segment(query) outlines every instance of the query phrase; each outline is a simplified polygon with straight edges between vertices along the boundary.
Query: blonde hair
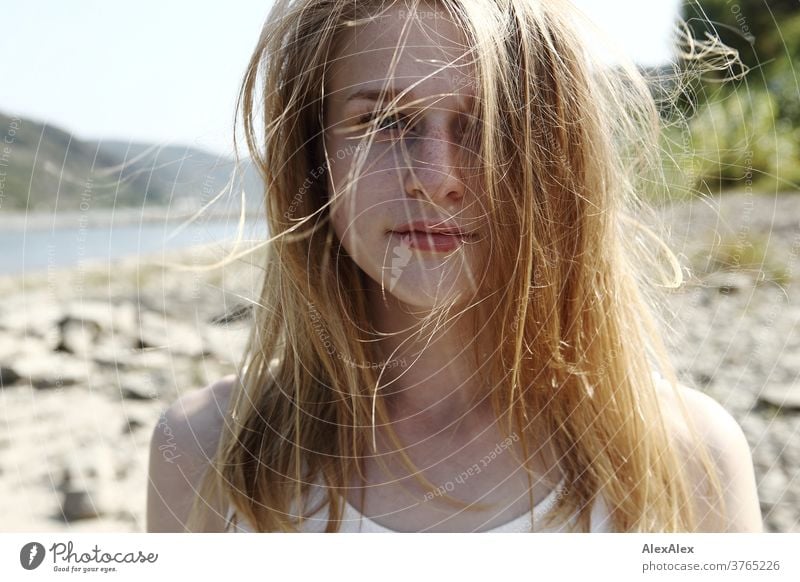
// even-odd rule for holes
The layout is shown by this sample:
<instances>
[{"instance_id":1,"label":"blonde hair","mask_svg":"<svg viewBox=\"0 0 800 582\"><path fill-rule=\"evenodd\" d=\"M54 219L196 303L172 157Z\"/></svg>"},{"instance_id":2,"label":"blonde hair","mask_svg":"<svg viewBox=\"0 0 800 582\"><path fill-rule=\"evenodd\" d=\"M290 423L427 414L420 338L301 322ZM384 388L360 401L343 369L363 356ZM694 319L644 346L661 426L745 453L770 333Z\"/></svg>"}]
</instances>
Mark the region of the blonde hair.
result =
<instances>
[{"instance_id":1,"label":"blonde hair","mask_svg":"<svg viewBox=\"0 0 800 582\"><path fill-rule=\"evenodd\" d=\"M643 193L659 183L659 114L642 75L631 65L612 68L593 61L570 23L574 16L567 3L524 0L436 1L464 33L476 81L474 120L466 141L481 163L492 250L491 270L470 305L476 324L490 321L497 353L479 372L485 375L494 411L508 435L518 435L529 480L534 421L545 427L568 486L549 515L552 524L576 517L575 528L588 532L592 501L602 491L615 531L695 531L697 524L688 469L663 418L653 372L660 374L673 388L678 384L660 334L658 286L678 287L683 277L677 259L646 224ZM242 110L247 147L265 183L265 205L270 236L261 295L254 306L255 322L216 454L194 502L187 529L202 530L209 499L222 499L258 531L297 531L318 506L291 515L294 502L306 498L311 484L322 478L327 486L329 515L325 531L338 531L342 515L341 493L370 445L375 422L387 423L386 409L378 396L380 370L353 362L376 362L363 290L365 275L342 249L329 219L330 198L324 180L307 180L329 161L322 145L324 80L341 32L398 3L339 0L276 0L248 66L236 108ZM707 454L701 447L701 464L721 502L720 487ZM406 0L411 15L421 3Z\"/></svg>"}]
</instances>

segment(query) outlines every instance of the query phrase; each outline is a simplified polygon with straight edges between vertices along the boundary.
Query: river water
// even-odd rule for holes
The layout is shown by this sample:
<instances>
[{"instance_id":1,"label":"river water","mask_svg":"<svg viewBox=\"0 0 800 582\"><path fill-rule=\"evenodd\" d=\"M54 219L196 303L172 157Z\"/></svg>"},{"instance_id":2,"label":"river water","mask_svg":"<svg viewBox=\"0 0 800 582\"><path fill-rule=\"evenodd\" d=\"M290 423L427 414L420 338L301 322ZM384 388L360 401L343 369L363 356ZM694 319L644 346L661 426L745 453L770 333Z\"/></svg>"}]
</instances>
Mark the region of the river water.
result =
<instances>
[{"instance_id":1,"label":"river water","mask_svg":"<svg viewBox=\"0 0 800 582\"><path fill-rule=\"evenodd\" d=\"M181 222L128 222L121 224L114 223L86 225L74 220L64 224L45 224L39 220L32 220L10 226L5 224L0 227L0 275L17 275L51 269L69 268L85 261L109 261L130 256L155 254L165 251L236 240L238 225L236 218L207 220L183 226ZM242 234L245 240L263 240L267 235L266 225L261 221L252 219L247 221Z\"/></svg>"}]
</instances>

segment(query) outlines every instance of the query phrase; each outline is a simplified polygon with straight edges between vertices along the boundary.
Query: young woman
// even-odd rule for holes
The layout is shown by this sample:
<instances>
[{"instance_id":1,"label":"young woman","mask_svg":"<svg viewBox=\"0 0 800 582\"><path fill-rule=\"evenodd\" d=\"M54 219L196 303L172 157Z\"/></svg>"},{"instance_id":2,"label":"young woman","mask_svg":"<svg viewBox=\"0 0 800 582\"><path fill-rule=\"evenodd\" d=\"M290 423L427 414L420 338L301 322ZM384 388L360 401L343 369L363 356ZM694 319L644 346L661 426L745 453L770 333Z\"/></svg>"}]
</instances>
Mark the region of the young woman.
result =
<instances>
[{"instance_id":1,"label":"young woman","mask_svg":"<svg viewBox=\"0 0 800 582\"><path fill-rule=\"evenodd\" d=\"M739 425L714 400L677 383L659 332L653 293L659 247L637 216L644 186L656 178L658 115L645 83L632 67L612 70L592 59L572 25L575 16L565 2L524 0L432 1L277 0L251 61L241 91L247 146L264 179L270 241L262 294L254 306L255 322L241 374L187 394L171 405L152 435L147 531L762 531L750 451ZM670 254L676 282L681 271Z\"/></svg>"}]
</instances>

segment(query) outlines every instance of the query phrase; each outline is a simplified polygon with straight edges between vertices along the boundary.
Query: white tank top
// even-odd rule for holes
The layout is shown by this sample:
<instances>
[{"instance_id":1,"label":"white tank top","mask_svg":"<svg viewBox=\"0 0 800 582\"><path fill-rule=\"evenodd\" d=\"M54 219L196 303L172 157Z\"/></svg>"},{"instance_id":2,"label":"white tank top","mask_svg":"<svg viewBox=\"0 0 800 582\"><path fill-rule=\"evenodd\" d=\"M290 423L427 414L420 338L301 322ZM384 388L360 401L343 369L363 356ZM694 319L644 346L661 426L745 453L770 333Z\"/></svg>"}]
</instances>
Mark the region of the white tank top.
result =
<instances>
[{"instance_id":1,"label":"white tank top","mask_svg":"<svg viewBox=\"0 0 800 582\"><path fill-rule=\"evenodd\" d=\"M345 506L339 531L343 533L398 533L379 524L362 514L343 498ZM611 532L611 522L607 507L602 497L598 495L592 509L590 520L590 532ZM531 533L531 511L526 513L504 524L481 533ZM553 507L564 490L564 479L534 507L534 523L541 524L543 518ZM313 532L320 533L324 531L328 516L327 507L323 506L319 512L306 520L301 528L301 532ZM252 526L243 519L237 518L235 526L232 522L235 511L229 506L226 530L234 533L253 532ZM547 528L537 526L536 533L570 532L570 526L574 524L575 514L569 522Z\"/></svg>"},{"instance_id":2,"label":"white tank top","mask_svg":"<svg viewBox=\"0 0 800 582\"><path fill-rule=\"evenodd\" d=\"M344 499L343 500L345 506L339 531L343 533L400 533L383 526L363 515ZM595 498L590 515L590 532L599 533L609 533L613 532L610 514L602 495L598 494ZM502 525L481 533L531 533L531 511L526 513ZM534 520L537 524L541 524L543 518L553 507L564 490L564 479L557 486L533 508ZM302 532L323 532L326 526L328 514L327 507L323 506L319 512L305 521L301 529ZM236 523L231 522L236 511L230 506L226 518L226 530L233 533L252 532L252 527L243 519L237 517ZM574 524L576 515L574 513L567 523L533 530L537 533L546 533L569 532ZM670 385L655 367L651 372L656 385Z\"/></svg>"}]
</instances>

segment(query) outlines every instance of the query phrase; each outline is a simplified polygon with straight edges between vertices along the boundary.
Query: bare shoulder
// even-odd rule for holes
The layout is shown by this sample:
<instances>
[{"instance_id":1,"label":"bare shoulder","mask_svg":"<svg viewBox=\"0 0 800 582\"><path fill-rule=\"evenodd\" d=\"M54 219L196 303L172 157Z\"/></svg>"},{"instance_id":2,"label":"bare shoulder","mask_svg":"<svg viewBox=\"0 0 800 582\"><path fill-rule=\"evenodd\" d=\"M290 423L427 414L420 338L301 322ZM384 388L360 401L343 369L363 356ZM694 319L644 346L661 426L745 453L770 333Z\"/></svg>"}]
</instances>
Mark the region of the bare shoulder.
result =
<instances>
[{"instance_id":1,"label":"bare shoulder","mask_svg":"<svg viewBox=\"0 0 800 582\"><path fill-rule=\"evenodd\" d=\"M724 453L733 444L747 443L742 429L733 417L723 406L710 396L702 392L679 383L675 388L663 380L657 384L660 402L667 422L682 440L691 439L690 429L687 420L693 423L704 443L716 454ZM679 398L685 403L688 420L680 406Z\"/></svg>"},{"instance_id":2,"label":"bare shoulder","mask_svg":"<svg viewBox=\"0 0 800 582\"><path fill-rule=\"evenodd\" d=\"M224 419L237 377L229 375L203 388L187 392L167 407L153 431L150 444L147 501L147 532L184 532L190 508L205 470L209 465L215 453L224 424ZM223 531L225 523L224 516L211 511L215 531Z\"/></svg>"},{"instance_id":3,"label":"bare shoulder","mask_svg":"<svg viewBox=\"0 0 800 582\"><path fill-rule=\"evenodd\" d=\"M716 400L700 391L680 384L675 387L663 380L657 384L659 397L667 426L682 453L686 455L697 481L692 485L696 488L701 531L718 532L724 531L747 532L763 532L762 519L750 447L742 428L730 413ZM707 488L706 480L699 472L700 444L705 446L715 464L720 483L723 489L726 513L722 515L719 507L714 506L699 493ZM680 404L680 399L685 404L685 413Z\"/></svg>"}]
</instances>

